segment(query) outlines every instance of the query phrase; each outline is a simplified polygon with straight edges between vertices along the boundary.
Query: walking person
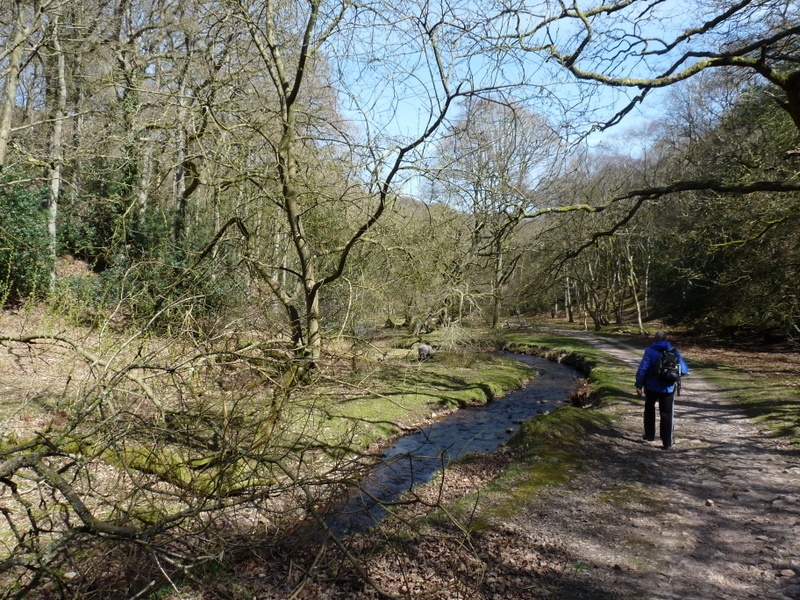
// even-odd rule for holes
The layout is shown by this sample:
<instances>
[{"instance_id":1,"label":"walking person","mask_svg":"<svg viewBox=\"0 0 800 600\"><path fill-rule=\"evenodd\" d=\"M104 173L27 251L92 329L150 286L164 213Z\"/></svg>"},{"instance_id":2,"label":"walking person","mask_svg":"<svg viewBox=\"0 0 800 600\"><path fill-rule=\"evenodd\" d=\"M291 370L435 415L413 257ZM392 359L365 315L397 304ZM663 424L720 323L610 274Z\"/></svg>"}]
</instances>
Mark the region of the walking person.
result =
<instances>
[{"instance_id":1,"label":"walking person","mask_svg":"<svg viewBox=\"0 0 800 600\"><path fill-rule=\"evenodd\" d=\"M689 373L688 366L679 352L667 339L667 334L660 329L654 336L654 341L645 351L637 371L635 381L638 396L645 395L644 422L644 440L654 442L656 429L656 403L659 408L659 432L664 449L670 449L673 444L674 416L674 400L676 388L680 387L680 377Z\"/></svg>"}]
</instances>

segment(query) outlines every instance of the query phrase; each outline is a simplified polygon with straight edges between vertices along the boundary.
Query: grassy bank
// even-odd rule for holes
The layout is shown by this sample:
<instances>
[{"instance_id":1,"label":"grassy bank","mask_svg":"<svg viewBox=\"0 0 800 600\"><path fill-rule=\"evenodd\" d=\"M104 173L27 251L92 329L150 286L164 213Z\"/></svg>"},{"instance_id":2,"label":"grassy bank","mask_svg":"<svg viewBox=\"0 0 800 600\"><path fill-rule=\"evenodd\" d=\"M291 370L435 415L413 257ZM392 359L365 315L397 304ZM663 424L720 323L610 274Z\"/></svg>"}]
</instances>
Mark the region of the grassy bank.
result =
<instances>
[{"instance_id":1,"label":"grassy bank","mask_svg":"<svg viewBox=\"0 0 800 600\"><path fill-rule=\"evenodd\" d=\"M800 354L782 349L771 351L694 345L686 348L694 360L695 371L716 385L724 396L741 407L748 416L755 419L772 433L789 439L793 444L800 446Z\"/></svg>"},{"instance_id":2,"label":"grassy bank","mask_svg":"<svg viewBox=\"0 0 800 600\"><path fill-rule=\"evenodd\" d=\"M440 352L432 359L422 362L406 357L369 363L339 379L329 379L313 389L313 393L300 398L295 405L298 414L307 410L310 405L324 406L326 418L321 428L329 438L335 439L354 427L358 430L354 442L361 448L393 436L406 428L425 422L438 415L464 406L481 405L521 387L536 374L531 368L518 361L504 359L489 353Z\"/></svg>"},{"instance_id":3,"label":"grassy bank","mask_svg":"<svg viewBox=\"0 0 800 600\"><path fill-rule=\"evenodd\" d=\"M800 351L787 343L781 344L745 345L726 340L698 340L684 333L672 338L690 364L692 376L699 375L716 384L724 397L741 407L748 416L757 420L767 429L800 445ZM518 344L530 343L563 353L574 352L586 357L597 365L589 379L600 399L600 406L637 400L632 393L632 374L628 368L622 367L612 358L603 355L586 343L558 335L543 335L513 334L509 339ZM628 343L633 342L627 333L615 334L604 332L611 339L617 338ZM635 341L639 346L649 341L638 337Z\"/></svg>"},{"instance_id":4,"label":"grassy bank","mask_svg":"<svg viewBox=\"0 0 800 600\"><path fill-rule=\"evenodd\" d=\"M529 496L540 493L547 486L566 481L574 470L582 468L584 457L582 441L590 434L612 430L614 418L613 405L618 402L629 402L634 400L629 392L631 376L630 369L581 340L555 334L515 333L508 336L507 346L508 350L536 354L573 363L585 370L594 395L592 408L564 407L554 412L542 415L524 424L510 442L513 460L500 476L483 491L479 511L475 512L476 496L470 496L463 498L453 510L461 519L468 519L473 529L483 529L496 519L502 519L515 512Z\"/></svg>"}]
</instances>

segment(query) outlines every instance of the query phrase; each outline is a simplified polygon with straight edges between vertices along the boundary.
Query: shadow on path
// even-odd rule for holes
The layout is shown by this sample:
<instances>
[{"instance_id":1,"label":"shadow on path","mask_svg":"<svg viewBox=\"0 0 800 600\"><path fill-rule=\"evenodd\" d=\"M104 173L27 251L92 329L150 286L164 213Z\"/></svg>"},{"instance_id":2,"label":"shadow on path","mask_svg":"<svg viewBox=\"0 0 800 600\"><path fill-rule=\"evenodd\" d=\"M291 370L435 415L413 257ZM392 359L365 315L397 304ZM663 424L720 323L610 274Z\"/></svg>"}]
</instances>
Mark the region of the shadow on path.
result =
<instances>
[{"instance_id":1,"label":"shadow on path","mask_svg":"<svg viewBox=\"0 0 800 600\"><path fill-rule=\"evenodd\" d=\"M590 478L583 493L596 497L594 517L571 531L580 543L573 549L576 560L592 561L590 548L614 542L617 565L604 565L614 571L609 577L630 590L633 597L726 599L763 598L800 599L800 450L766 432L724 397L730 390L716 387L705 380L697 369L684 380L683 394L675 400L675 446L669 452L641 440L643 403L619 404L618 432L595 440ZM643 350L586 334L575 335L631 368L631 384Z\"/></svg>"}]
</instances>

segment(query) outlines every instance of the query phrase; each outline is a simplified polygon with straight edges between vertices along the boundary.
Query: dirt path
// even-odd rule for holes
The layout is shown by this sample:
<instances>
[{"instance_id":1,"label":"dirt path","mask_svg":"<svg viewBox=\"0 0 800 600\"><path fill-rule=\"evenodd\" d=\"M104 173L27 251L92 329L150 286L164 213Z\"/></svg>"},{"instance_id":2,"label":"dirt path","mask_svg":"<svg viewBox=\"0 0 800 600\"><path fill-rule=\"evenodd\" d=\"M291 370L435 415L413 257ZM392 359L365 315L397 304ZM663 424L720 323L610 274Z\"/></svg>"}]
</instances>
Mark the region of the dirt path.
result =
<instances>
[{"instance_id":1,"label":"dirt path","mask_svg":"<svg viewBox=\"0 0 800 600\"><path fill-rule=\"evenodd\" d=\"M642 402L634 402L617 407L616 437L590 441L592 467L530 509L539 517L533 521L520 514L513 519L521 534L551 538L574 560L554 598L763 599L800 598L800 453L766 433L734 407L723 401L720 391L707 382L698 369L684 380L683 392L676 404L675 447L670 451L642 440ZM587 340L635 371L642 351L586 335Z\"/></svg>"}]
</instances>

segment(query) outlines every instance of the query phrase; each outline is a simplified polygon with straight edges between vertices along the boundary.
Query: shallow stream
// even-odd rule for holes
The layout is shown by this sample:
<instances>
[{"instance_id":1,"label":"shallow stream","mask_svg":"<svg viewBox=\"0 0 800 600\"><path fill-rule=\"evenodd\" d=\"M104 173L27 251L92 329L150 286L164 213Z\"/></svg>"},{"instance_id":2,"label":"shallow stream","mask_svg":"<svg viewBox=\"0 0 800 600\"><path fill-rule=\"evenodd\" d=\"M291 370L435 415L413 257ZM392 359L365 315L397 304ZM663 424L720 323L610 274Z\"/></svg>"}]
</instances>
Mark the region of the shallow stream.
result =
<instances>
[{"instance_id":1,"label":"shallow stream","mask_svg":"<svg viewBox=\"0 0 800 600\"><path fill-rule=\"evenodd\" d=\"M431 479L433 475L453 461L468 454L493 452L507 442L523 422L564 405L581 375L573 368L536 357L518 354L499 354L503 357L522 361L539 373L527 386L480 407L473 407L457 411L402 437L384 451L383 458L360 483L358 491L352 494L347 503L328 518L328 526L338 535L366 530L375 525L387 514L386 505L396 500L405 492Z\"/></svg>"}]
</instances>

